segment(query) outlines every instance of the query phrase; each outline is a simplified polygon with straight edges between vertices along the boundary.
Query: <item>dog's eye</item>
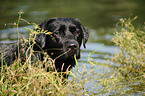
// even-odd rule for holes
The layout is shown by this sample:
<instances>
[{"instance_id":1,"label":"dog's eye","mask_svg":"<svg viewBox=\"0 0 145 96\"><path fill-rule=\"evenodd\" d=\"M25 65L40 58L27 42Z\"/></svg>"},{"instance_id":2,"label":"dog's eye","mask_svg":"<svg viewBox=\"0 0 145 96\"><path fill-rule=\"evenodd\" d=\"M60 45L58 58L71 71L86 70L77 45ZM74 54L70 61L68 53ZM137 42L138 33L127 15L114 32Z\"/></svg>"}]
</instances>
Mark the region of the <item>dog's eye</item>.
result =
<instances>
[{"instance_id":1,"label":"dog's eye","mask_svg":"<svg viewBox=\"0 0 145 96\"><path fill-rule=\"evenodd\" d=\"M60 33L59 32L55 32L56 35L60 35Z\"/></svg>"},{"instance_id":2,"label":"dog's eye","mask_svg":"<svg viewBox=\"0 0 145 96\"><path fill-rule=\"evenodd\" d=\"M80 32L76 31L75 34L78 35L79 33Z\"/></svg>"},{"instance_id":3,"label":"dog's eye","mask_svg":"<svg viewBox=\"0 0 145 96\"><path fill-rule=\"evenodd\" d=\"M56 33L56 35L60 35L60 33Z\"/></svg>"}]
</instances>

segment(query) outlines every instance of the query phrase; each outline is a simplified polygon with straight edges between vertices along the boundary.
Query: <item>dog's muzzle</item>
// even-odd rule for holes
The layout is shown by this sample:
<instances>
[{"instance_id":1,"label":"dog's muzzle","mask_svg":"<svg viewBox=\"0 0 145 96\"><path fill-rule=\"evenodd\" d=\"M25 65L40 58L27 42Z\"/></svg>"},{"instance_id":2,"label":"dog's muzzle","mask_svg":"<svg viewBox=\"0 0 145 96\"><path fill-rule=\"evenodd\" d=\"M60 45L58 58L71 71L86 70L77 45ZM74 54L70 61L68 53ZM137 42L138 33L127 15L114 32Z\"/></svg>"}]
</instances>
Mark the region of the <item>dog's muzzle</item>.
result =
<instances>
[{"instance_id":1,"label":"dog's muzzle","mask_svg":"<svg viewBox=\"0 0 145 96\"><path fill-rule=\"evenodd\" d=\"M77 48L77 44L73 43L71 44L69 44L67 48L71 50L76 50Z\"/></svg>"},{"instance_id":2,"label":"dog's muzzle","mask_svg":"<svg viewBox=\"0 0 145 96\"><path fill-rule=\"evenodd\" d=\"M70 56L76 54L77 54L79 48L78 43L79 42L77 42L73 40L74 41L69 41L65 43L63 47L64 49L62 50L67 51L69 52L67 54Z\"/></svg>"}]
</instances>

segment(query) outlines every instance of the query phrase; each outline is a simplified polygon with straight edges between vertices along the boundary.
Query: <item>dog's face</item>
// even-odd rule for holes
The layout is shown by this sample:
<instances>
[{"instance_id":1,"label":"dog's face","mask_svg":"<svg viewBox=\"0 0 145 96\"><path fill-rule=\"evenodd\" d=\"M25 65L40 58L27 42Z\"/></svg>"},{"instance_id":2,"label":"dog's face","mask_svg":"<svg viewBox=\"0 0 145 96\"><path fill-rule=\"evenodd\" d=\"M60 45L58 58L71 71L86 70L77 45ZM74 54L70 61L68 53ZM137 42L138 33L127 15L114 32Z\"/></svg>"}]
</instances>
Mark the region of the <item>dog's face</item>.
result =
<instances>
[{"instance_id":1,"label":"dog's face","mask_svg":"<svg viewBox=\"0 0 145 96\"><path fill-rule=\"evenodd\" d=\"M45 21L39 25L41 29L45 31L52 32L52 34L51 35L41 34L41 36L39 36L39 40L38 41L36 37L36 42L38 42L41 46L43 49L47 49L48 50L47 52L50 56L55 58L56 57L64 53L63 58L67 58L76 54L78 60L80 57L80 47L83 41L84 48L88 38L88 31L83 27L78 19L66 18L54 18Z\"/></svg>"}]
</instances>

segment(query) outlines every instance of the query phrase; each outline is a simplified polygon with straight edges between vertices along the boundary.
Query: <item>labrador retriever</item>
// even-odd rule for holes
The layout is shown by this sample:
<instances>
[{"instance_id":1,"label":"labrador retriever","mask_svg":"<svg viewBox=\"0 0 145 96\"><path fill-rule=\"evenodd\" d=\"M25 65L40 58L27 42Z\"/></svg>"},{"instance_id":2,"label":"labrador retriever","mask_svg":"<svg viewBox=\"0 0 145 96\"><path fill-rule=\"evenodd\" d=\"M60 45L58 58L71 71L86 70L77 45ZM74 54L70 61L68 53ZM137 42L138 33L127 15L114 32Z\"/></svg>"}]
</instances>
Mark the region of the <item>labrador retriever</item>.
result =
<instances>
[{"instance_id":1,"label":"labrador retriever","mask_svg":"<svg viewBox=\"0 0 145 96\"><path fill-rule=\"evenodd\" d=\"M47 20L39 24L40 30L41 30L53 33L51 34L47 34L43 33L37 34L36 38L35 39L36 44L34 44L33 49L34 51L38 52L36 57L40 60L43 61L44 54L39 52L43 51L47 52L47 53L50 57L51 58L55 60L55 67L58 72L64 72L71 69L76 65L74 55L76 55L76 58L79 59L80 57L80 48L83 42L84 49L87 46L85 45L88 39L89 35L88 30L82 26L79 19L67 18L54 18ZM3 62L8 64L9 65L13 63L18 57L19 55L18 50L18 46L16 43L15 45L11 45L11 46L4 49L4 54L3 56L4 60ZM22 53L20 53L22 57L19 58L25 58L25 52L23 51L19 51ZM19 49L23 48L22 47L23 46L19 46ZM69 76L67 75L63 77L67 78ZM0 67L1 65L1 61L3 60L0 60ZM26 50L27 48L26 46L24 49ZM1 58L2 54L0 54L0 56ZM21 60L24 61L25 59ZM3 52L1 51L0 51L1 53ZM28 44L27 46L29 46Z\"/></svg>"}]
</instances>

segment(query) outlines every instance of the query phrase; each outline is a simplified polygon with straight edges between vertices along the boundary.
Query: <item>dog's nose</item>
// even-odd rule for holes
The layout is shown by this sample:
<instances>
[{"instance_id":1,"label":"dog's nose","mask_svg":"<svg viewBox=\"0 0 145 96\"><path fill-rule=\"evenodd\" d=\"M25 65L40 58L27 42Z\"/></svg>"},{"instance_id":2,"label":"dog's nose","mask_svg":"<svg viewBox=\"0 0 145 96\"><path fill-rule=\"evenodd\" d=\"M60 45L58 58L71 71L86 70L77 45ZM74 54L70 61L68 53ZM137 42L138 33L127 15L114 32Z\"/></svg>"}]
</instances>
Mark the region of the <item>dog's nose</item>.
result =
<instances>
[{"instance_id":1,"label":"dog's nose","mask_svg":"<svg viewBox=\"0 0 145 96\"><path fill-rule=\"evenodd\" d=\"M77 46L76 44L69 44L68 48L74 49L78 47Z\"/></svg>"}]
</instances>

